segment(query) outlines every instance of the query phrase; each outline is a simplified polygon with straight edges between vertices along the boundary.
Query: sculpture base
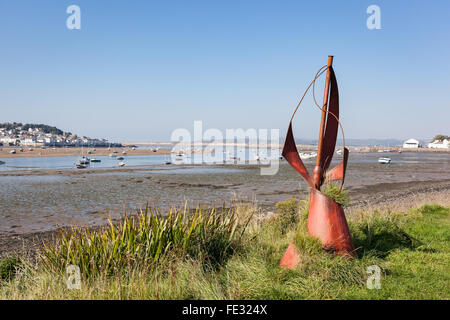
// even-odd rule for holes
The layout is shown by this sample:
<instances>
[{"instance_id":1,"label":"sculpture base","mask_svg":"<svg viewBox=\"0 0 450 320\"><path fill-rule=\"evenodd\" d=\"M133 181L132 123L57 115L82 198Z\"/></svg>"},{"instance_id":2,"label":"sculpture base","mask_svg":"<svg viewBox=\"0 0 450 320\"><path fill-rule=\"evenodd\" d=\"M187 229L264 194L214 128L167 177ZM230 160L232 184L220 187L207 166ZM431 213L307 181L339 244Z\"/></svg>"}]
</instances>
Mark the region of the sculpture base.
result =
<instances>
[{"instance_id":1,"label":"sculpture base","mask_svg":"<svg viewBox=\"0 0 450 320\"><path fill-rule=\"evenodd\" d=\"M356 256L355 250L343 209L340 205L317 190L312 189L310 195L310 206L308 216L308 235L319 239L323 248L336 254L350 258ZM289 269L293 269L300 265L301 261L299 251L293 240L289 245L283 257L280 262L280 266Z\"/></svg>"}]
</instances>

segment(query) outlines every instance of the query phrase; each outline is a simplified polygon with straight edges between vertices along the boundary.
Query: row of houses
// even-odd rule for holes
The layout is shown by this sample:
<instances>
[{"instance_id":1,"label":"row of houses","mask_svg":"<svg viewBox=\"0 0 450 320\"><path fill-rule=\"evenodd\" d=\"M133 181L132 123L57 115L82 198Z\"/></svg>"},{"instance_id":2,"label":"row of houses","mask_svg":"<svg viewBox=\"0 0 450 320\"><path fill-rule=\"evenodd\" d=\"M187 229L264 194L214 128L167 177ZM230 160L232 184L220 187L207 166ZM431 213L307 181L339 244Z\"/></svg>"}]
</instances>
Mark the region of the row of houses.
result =
<instances>
[{"instance_id":1,"label":"row of houses","mask_svg":"<svg viewBox=\"0 0 450 320\"><path fill-rule=\"evenodd\" d=\"M57 147L64 146L90 146L95 147L116 146L119 144L111 144L105 139L93 139L85 136L81 137L67 133L59 134L47 133L43 132L38 128L30 128L27 130L23 130L19 127L14 129L7 130L6 128L0 128L0 145L7 146L28 146L32 147L45 146L53 146Z\"/></svg>"}]
</instances>

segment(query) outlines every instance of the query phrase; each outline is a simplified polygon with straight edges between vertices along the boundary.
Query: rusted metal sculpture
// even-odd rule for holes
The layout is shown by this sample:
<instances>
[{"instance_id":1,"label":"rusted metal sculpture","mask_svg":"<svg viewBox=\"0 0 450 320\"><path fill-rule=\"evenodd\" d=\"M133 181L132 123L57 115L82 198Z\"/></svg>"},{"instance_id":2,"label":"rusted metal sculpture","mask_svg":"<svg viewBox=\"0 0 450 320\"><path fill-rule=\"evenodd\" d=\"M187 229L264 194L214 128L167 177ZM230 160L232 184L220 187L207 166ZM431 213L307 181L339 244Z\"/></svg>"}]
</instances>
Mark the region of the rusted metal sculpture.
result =
<instances>
[{"instance_id":1,"label":"rusted metal sculpture","mask_svg":"<svg viewBox=\"0 0 450 320\"><path fill-rule=\"evenodd\" d=\"M315 77L306 90L292 116L287 133L282 155L288 162L303 178L311 188L307 228L310 235L319 239L324 249L332 251L340 255L349 256L354 256L354 247L342 206L322 193L321 188L324 182L339 180L344 183L345 174L349 152L344 143L342 155L344 159L338 165L329 171L328 170L334 153L339 125L339 98L337 82L332 66L333 56L329 56L327 66L320 68ZM292 120L308 90L312 87L314 92L315 80L326 71L325 89L322 106L316 104L321 110L321 117L316 164L311 178L300 157L295 142L292 130ZM289 246L280 262L281 266L291 269L297 266L300 261L300 256L293 240Z\"/></svg>"}]
</instances>

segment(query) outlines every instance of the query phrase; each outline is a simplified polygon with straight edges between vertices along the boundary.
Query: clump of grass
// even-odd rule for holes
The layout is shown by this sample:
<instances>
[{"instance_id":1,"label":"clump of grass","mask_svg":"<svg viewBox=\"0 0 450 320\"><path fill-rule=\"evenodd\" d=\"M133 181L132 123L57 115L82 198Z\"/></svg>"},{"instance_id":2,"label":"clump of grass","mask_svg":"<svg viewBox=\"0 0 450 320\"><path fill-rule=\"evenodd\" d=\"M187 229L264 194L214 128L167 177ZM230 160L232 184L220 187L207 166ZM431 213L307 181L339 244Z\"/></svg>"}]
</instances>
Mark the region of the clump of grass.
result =
<instances>
[{"instance_id":1,"label":"clump of grass","mask_svg":"<svg viewBox=\"0 0 450 320\"><path fill-rule=\"evenodd\" d=\"M336 202L344 207L349 205L350 201L350 197L348 191L342 188L341 189L341 185L332 182L325 185L321 191L324 194Z\"/></svg>"},{"instance_id":2,"label":"clump of grass","mask_svg":"<svg viewBox=\"0 0 450 320\"><path fill-rule=\"evenodd\" d=\"M78 265L82 274L87 277L95 275L110 275L115 274L138 267L151 269L154 265L160 263L171 255L191 257L216 265L221 263L229 257L239 246L239 241L245 229L246 224L241 224L235 213L231 211L217 211L213 209L209 212L199 208L194 212L178 209L170 209L167 217L163 216L158 212L147 207L135 216L126 215L121 223L115 225L110 221L109 227L101 231L75 230L68 236L62 234L58 243L54 246L46 246L41 256L43 265L49 270L63 272L68 265Z\"/></svg>"},{"instance_id":3,"label":"clump of grass","mask_svg":"<svg viewBox=\"0 0 450 320\"><path fill-rule=\"evenodd\" d=\"M296 227L297 224L302 221L305 217L305 211L307 218L308 206L308 202L304 200L298 201L295 197L285 201L281 201L276 204L278 215L277 217L280 223L280 230L284 233Z\"/></svg>"},{"instance_id":4,"label":"clump of grass","mask_svg":"<svg viewBox=\"0 0 450 320\"><path fill-rule=\"evenodd\" d=\"M16 257L15 257L9 256L11 257L5 257L0 260L0 281L9 281L13 279L17 273L18 270L22 264L20 260Z\"/></svg>"},{"instance_id":5,"label":"clump of grass","mask_svg":"<svg viewBox=\"0 0 450 320\"><path fill-rule=\"evenodd\" d=\"M417 247L420 243L403 229L401 224L405 217L401 217L393 212L387 212L381 213L377 211L370 214L365 214L363 218L357 218L350 221L349 226L355 247L361 256L370 252L376 256L383 257L387 255L393 250L399 248L407 248L411 249Z\"/></svg>"},{"instance_id":6,"label":"clump of grass","mask_svg":"<svg viewBox=\"0 0 450 320\"><path fill-rule=\"evenodd\" d=\"M424 205L418 209L418 212L425 215L445 216L449 211L449 209L440 205L436 204L431 204L433 205Z\"/></svg>"}]
</instances>

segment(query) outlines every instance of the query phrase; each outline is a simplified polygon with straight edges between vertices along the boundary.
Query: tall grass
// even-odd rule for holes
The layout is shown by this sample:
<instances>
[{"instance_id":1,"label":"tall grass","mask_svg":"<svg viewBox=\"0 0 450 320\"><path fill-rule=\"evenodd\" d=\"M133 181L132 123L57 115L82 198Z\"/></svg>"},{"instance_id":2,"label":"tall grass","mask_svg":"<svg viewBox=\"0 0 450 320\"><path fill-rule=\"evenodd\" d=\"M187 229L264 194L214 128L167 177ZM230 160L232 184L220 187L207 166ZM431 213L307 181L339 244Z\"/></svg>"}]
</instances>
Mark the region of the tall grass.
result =
<instances>
[{"instance_id":1,"label":"tall grass","mask_svg":"<svg viewBox=\"0 0 450 320\"><path fill-rule=\"evenodd\" d=\"M68 265L77 265L84 276L89 277L93 275L113 275L136 266L151 270L155 265L172 256L197 258L213 265L220 264L238 249L241 237L245 229L245 224L240 221L234 211L217 211L213 209L209 211L199 208L193 212L181 209L170 209L167 217L156 211L147 207L136 215L125 215L124 220L115 226L110 220L109 227L100 231L82 230L74 229L70 235L61 234L61 238L57 245L51 246L46 246L41 255L42 263L47 270L59 272L63 272Z\"/></svg>"}]
</instances>

